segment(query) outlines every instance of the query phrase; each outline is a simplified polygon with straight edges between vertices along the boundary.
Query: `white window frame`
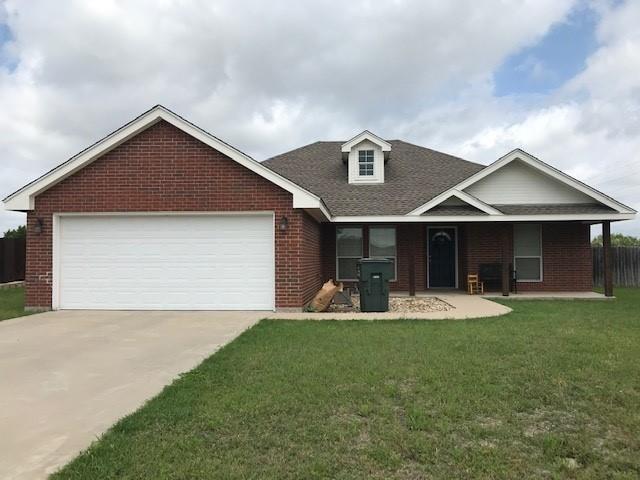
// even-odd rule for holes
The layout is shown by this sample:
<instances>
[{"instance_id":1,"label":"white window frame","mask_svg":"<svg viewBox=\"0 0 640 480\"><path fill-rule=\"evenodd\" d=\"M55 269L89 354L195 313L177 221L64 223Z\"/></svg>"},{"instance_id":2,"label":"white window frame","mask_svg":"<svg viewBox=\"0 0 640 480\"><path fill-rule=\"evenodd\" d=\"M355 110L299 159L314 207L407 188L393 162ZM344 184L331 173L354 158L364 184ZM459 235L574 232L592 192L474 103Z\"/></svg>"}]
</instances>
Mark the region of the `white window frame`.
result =
<instances>
[{"instance_id":1,"label":"white window frame","mask_svg":"<svg viewBox=\"0 0 640 480\"><path fill-rule=\"evenodd\" d=\"M374 149L362 149L358 151L358 156L357 160L358 170L358 178L374 178L376 173L375 172L375 157L376 157ZM361 166L369 167L370 165L371 170L371 174L361 174ZM365 157L363 162L361 158L362 153Z\"/></svg>"},{"instance_id":2,"label":"white window frame","mask_svg":"<svg viewBox=\"0 0 640 480\"><path fill-rule=\"evenodd\" d=\"M362 259L364 254L364 230L363 226L359 225L349 225L343 226L336 227L335 232L335 246L336 258L335 262L336 272L336 281L358 281L358 278L341 278L339 268L339 260L344 258L345 259ZM361 234L361 256L346 255L339 255L338 248L338 230L343 228L356 228L360 230Z\"/></svg>"},{"instance_id":3,"label":"white window frame","mask_svg":"<svg viewBox=\"0 0 640 480\"><path fill-rule=\"evenodd\" d=\"M394 263L394 277L389 282L397 282L397 267L398 269L397 260L397 248L398 250L397 241L397 227L393 226L375 225L377 226L370 226L369 229L368 239L369 245L369 258L376 258L393 259ZM371 231L377 229L392 229L394 232L394 239L395 255L393 256L375 257L371 255Z\"/></svg>"},{"instance_id":4,"label":"white window frame","mask_svg":"<svg viewBox=\"0 0 640 480\"><path fill-rule=\"evenodd\" d=\"M543 252L542 233L543 227L541 223L536 223L532 225L537 225L539 230L539 255L535 256L531 255L516 255L515 234L515 228L517 224L514 225L513 243L513 268L516 272L516 281L519 283L539 283L543 282ZM519 258L523 259L530 258L534 258L539 259L539 279L519 279L516 261Z\"/></svg>"}]
</instances>

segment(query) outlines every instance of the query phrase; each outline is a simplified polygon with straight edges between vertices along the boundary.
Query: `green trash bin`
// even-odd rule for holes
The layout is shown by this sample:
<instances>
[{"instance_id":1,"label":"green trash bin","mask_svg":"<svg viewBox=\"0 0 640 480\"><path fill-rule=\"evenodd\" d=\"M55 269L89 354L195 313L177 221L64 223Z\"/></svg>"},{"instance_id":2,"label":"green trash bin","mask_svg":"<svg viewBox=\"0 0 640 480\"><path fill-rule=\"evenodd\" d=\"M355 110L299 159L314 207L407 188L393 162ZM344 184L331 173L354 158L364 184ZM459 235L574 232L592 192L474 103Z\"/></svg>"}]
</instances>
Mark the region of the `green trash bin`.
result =
<instances>
[{"instance_id":1,"label":"green trash bin","mask_svg":"<svg viewBox=\"0 0 640 480\"><path fill-rule=\"evenodd\" d=\"M389 308L389 282L393 277L393 261L386 259L381 259L365 258L358 261L358 272L360 300L360 310L363 312L386 312Z\"/></svg>"}]
</instances>

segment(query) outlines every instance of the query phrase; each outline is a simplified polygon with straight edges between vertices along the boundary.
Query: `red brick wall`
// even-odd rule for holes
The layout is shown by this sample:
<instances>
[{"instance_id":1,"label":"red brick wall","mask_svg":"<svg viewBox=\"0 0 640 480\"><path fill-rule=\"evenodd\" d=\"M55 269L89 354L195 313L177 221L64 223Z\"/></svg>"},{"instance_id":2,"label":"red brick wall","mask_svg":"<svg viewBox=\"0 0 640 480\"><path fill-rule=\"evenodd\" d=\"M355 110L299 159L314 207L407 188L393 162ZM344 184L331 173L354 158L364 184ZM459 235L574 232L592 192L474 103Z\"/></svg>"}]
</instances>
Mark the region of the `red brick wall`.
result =
<instances>
[{"instance_id":1,"label":"red brick wall","mask_svg":"<svg viewBox=\"0 0 640 480\"><path fill-rule=\"evenodd\" d=\"M543 275L543 283L518 283L518 291L591 291L593 287L592 252L590 240L590 229L589 225L578 223L548 223L542 225Z\"/></svg>"},{"instance_id":2,"label":"red brick wall","mask_svg":"<svg viewBox=\"0 0 640 480\"><path fill-rule=\"evenodd\" d=\"M543 282L518 282L518 291L590 291L592 287L592 258L589 226L581 223L543 223L542 230ZM477 272L481 263L492 263L501 262L502 254L501 237L505 231L508 236L508 255L511 263L513 259L513 230L510 224L469 224L461 227L465 247L464 252L466 266L463 277L469 272L473 273Z\"/></svg>"},{"instance_id":3,"label":"red brick wall","mask_svg":"<svg viewBox=\"0 0 640 480\"><path fill-rule=\"evenodd\" d=\"M308 245L301 256L302 245L318 237L318 227L306 213L292 208L292 195L220 153L165 122L160 122L126 142L70 177L36 197L35 210L28 213L26 300L27 307L51 308L51 288L52 214L66 212L203 211L274 211L276 224L276 306L281 307L300 307L309 295L309 290L319 283L319 257L312 258L317 250ZM40 235L33 235L33 226L38 218L44 219L44 229ZM283 232L277 226L282 215L289 219L289 228Z\"/></svg>"},{"instance_id":4,"label":"red brick wall","mask_svg":"<svg viewBox=\"0 0 640 480\"><path fill-rule=\"evenodd\" d=\"M411 245L413 242L414 256L416 291L426 290L426 228L424 224L401 224L396 226L397 256L397 281L390 285L391 290L400 291L409 291L409 279L410 251Z\"/></svg>"},{"instance_id":5,"label":"red brick wall","mask_svg":"<svg viewBox=\"0 0 640 480\"><path fill-rule=\"evenodd\" d=\"M487 263L502 263L503 236L506 235L508 239L507 242L508 249L507 254L510 263L512 262L513 232L512 225L505 223L486 224L484 223L477 223L473 224L464 224L459 226L459 233L461 240L462 247L460 251L464 266L460 278L460 287L464 289L467 273L475 274L479 273L479 265Z\"/></svg>"},{"instance_id":6,"label":"red brick wall","mask_svg":"<svg viewBox=\"0 0 640 480\"><path fill-rule=\"evenodd\" d=\"M309 214L305 213L303 215L301 239L302 238L300 254L301 292L303 303L305 304L310 301L323 284L322 270L321 243L321 224L317 223Z\"/></svg>"},{"instance_id":7,"label":"red brick wall","mask_svg":"<svg viewBox=\"0 0 640 480\"><path fill-rule=\"evenodd\" d=\"M592 263L589 226L578 223L543 223L543 282L518 284L519 291L589 291L592 287ZM512 262L513 229L510 223L496 223L492 224L479 223L475 224L458 224L458 243L459 287L464 289L466 274L478 272L480 263L502 263L502 236L507 235L508 260ZM409 291L408 267L409 263L409 242L414 239L415 245L416 291L425 290L427 285L426 232L426 224L396 224L398 252L398 281L391 284L391 289L397 291ZM336 224L323 224L322 229L322 270L324 279L335 278L336 273L335 260L335 232Z\"/></svg>"},{"instance_id":8,"label":"red brick wall","mask_svg":"<svg viewBox=\"0 0 640 480\"><path fill-rule=\"evenodd\" d=\"M422 290L426 289L426 245L425 226L421 224L395 224L396 230L397 254L397 280L389 285L392 291L409 291L409 267L410 243L414 241L415 249L416 290ZM336 245L335 241L336 229L341 224L322 224L322 269L324 282L329 279L336 279ZM368 255L368 245L363 245L364 254ZM368 237L365 232L363 243L366 243Z\"/></svg>"}]
</instances>

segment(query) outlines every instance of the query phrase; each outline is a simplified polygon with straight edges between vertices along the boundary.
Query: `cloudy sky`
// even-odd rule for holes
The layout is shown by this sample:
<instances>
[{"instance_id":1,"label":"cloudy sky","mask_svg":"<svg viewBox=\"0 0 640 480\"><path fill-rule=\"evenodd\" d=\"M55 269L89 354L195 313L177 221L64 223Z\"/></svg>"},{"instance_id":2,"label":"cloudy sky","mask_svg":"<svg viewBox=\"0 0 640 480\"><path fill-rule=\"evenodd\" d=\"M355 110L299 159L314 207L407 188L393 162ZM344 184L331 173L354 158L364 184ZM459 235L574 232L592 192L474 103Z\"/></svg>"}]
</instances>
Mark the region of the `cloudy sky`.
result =
<instances>
[{"instance_id":1,"label":"cloudy sky","mask_svg":"<svg viewBox=\"0 0 640 480\"><path fill-rule=\"evenodd\" d=\"M330 1L314 2L262 0L20 1L0 0L0 199L157 103L163 104L259 160L318 139L345 139L366 128L388 139L400 138L486 164L518 146L640 211L640 1L538 0L408 0ZM0 232L24 222L24 214L0 211ZM616 223L614 231L640 235L640 221Z\"/></svg>"}]
</instances>

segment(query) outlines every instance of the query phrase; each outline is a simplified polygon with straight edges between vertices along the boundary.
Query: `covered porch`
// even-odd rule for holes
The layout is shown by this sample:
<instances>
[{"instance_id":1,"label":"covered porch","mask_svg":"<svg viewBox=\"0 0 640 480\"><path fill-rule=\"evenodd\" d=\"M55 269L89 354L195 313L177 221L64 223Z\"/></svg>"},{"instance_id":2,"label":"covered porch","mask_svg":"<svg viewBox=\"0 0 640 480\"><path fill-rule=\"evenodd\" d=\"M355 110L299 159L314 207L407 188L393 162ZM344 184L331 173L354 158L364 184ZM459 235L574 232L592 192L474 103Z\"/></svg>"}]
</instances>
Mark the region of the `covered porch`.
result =
<instances>
[{"instance_id":1,"label":"covered porch","mask_svg":"<svg viewBox=\"0 0 640 480\"><path fill-rule=\"evenodd\" d=\"M467 288L467 274L479 274L487 295L512 295L516 298L537 296L558 297L561 293L567 296L596 298L598 294L593 293L590 223L581 221L535 222L465 222L437 223L426 222L398 223L324 224L321 233L322 266L323 278L333 278L353 288L357 282L357 263L360 258L383 257L391 259L395 266L395 277L389 285L393 294L414 296L419 294L438 295L451 291L463 292ZM610 226L608 221L603 223L605 254L605 295L609 297L613 296L610 262Z\"/></svg>"}]
</instances>

